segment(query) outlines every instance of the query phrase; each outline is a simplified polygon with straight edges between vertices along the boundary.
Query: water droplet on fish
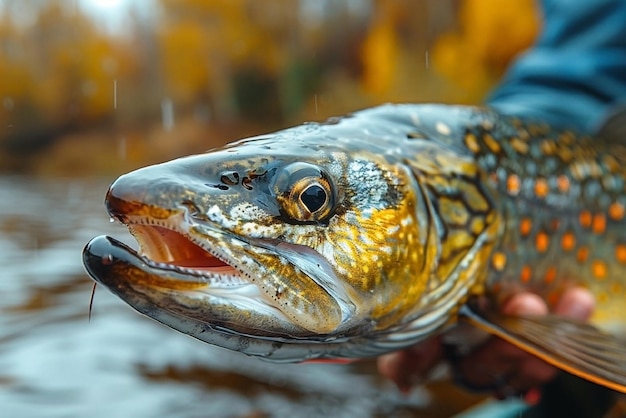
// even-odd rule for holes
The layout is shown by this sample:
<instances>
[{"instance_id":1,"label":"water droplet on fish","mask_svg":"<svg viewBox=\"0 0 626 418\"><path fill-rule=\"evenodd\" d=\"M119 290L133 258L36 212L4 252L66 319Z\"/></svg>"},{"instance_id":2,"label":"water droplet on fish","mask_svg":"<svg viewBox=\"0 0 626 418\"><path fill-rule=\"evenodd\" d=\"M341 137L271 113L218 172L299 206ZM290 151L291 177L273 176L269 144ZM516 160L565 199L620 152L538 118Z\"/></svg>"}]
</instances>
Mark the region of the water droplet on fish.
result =
<instances>
[{"instance_id":1,"label":"water droplet on fish","mask_svg":"<svg viewBox=\"0 0 626 418\"><path fill-rule=\"evenodd\" d=\"M112 217L110 217L109 221L110 223L114 223L115 221L116 220Z\"/></svg>"}]
</instances>

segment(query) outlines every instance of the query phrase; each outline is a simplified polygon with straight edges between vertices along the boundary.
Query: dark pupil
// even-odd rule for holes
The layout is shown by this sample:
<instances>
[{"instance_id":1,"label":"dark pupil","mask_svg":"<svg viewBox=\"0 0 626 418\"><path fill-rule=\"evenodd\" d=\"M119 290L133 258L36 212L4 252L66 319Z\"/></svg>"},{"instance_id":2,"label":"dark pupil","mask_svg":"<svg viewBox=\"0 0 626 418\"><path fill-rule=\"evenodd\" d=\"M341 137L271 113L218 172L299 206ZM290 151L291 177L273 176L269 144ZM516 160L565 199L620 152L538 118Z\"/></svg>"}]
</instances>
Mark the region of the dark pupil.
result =
<instances>
[{"instance_id":1,"label":"dark pupil","mask_svg":"<svg viewBox=\"0 0 626 418\"><path fill-rule=\"evenodd\" d=\"M317 185L312 185L303 191L300 198L303 203L309 211L309 212L313 213L317 211L323 207L326 201L326 194L325 190L321 187Z\"/></svg>"}]
</instances>

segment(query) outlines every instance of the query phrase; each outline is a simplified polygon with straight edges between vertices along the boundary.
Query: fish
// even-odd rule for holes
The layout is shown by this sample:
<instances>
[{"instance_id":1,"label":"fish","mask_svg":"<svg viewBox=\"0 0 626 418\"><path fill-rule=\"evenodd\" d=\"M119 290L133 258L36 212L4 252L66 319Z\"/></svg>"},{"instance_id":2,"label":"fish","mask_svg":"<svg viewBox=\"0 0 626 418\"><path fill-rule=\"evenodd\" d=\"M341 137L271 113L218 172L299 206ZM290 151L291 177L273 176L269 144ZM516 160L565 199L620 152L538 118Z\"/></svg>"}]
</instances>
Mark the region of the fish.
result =
<instances>
[{"instance_id":1,"label":"fish","mask_svg":"<svg viewBox=\"0 0 626 418\"><path fill-rule=\"evenodd\" d=\"M373 357L404 348L467 323L506 340L563 370L618 391L626 392L626 301L626 138L596 137L502 114L491 108L435 104L389 104L352 113L323 123L311 123L234 142L222 148L139 169L118 178L108 189L105 202L109 216L125 225L137 241L138 251L108 235L93 238L83 250L84 267L90 276L143 315L205 342L273 362L286 362ZM508 296L522 289L537 293L553 307L564 289L580 285L594 294L598 305L589 323L556 316L505 316L496 309Z\"/></svg>"}]
</instances>

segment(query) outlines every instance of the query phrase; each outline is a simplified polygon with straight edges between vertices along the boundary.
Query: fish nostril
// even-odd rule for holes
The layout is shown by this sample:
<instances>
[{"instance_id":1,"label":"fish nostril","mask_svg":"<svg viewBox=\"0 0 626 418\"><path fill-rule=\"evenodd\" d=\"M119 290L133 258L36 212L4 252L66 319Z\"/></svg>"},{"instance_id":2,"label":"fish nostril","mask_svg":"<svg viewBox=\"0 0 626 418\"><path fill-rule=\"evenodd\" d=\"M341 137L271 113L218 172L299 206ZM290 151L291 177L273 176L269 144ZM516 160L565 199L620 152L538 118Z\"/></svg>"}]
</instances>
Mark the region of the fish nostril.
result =
<instances>
[{"instance_id":1,"label":"fish nostril","mask_svg":"<svg viewBox=\"0 0 626 418\"><path fill-rule=\"evenodd\" d=\"M223 183L231 186L239 184L239 181L240 177L238 172L234 171L229 171L221 173L220 180Z\"/></svg>"},{"instance_id":2,"label":"fish nostril","mask_svg":"<svg viewBox=\"0 0 626 418\"><path fill-rule=\"evenodd\" d=\"M206 183L205 186L218 189L224 191L229 190L229 187L223 184L214 184Z\"/></svg>"}]
</instances>

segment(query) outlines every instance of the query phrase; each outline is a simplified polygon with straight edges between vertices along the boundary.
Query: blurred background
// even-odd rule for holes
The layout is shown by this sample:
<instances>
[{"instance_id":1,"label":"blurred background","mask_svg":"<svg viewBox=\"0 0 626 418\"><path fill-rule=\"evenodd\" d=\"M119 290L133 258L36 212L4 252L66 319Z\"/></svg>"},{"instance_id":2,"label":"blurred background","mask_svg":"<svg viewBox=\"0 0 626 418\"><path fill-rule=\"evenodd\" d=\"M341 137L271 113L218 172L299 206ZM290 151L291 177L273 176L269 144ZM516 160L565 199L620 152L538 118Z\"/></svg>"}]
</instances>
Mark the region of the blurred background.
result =
<instances>
[{"instance_id":1,"label":"blurred background","mask_svg":"<svg viewBox=\"0 0 626 418\"><path fill-rule=\"evenodd\" d=\"M117 173L140 165L214 147L238 138L389 102L426 102L479 103L517 54L532 42L540 23L532 0L512 0L503 8L498 1L408 0L273 0L259 1L235 0L0 0L0 169L6 173L80 175Z\"/></svg>"},{"instance_id":2,"label":"blurred background","mask_svg":"<svg viewBox=\"0 0 626 418\"><path fill-rule=\"evenodd\" d=\"M481 400L438 382L403 396L378 376L372 360L348 365L271 365L203 344L145 319L100 288L96 290L92 321L87 321L91 282L82 269L80 251L89 239L104 232L131 242L124 228L110 223L102 204L108 184L120 174L141 166L216 147L236 139L389 102L480 103L518 53L531 44L542 23L532 0L482 0L39 0L0 0L0 415L10 417L156 417L180 417L449 416Z\"/></svg>"}]
</instances>

